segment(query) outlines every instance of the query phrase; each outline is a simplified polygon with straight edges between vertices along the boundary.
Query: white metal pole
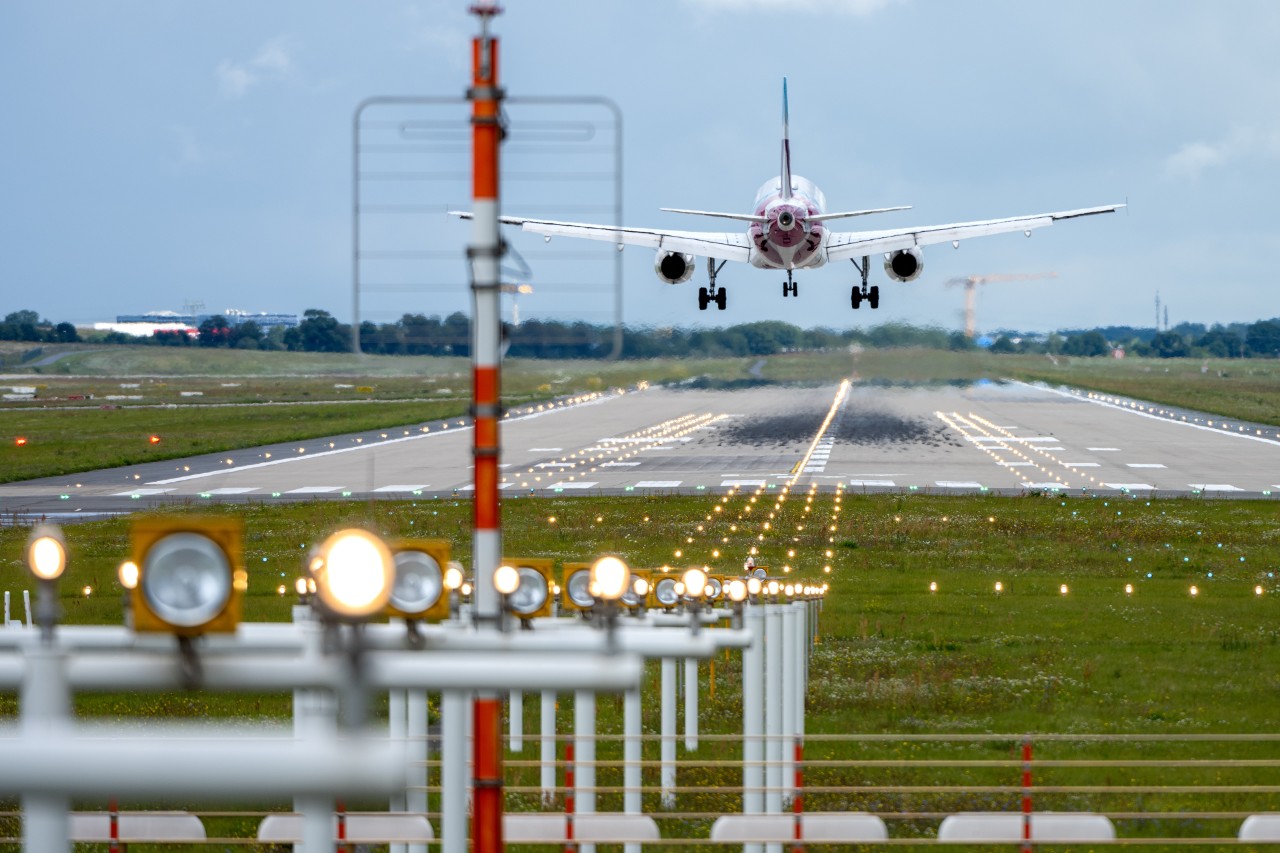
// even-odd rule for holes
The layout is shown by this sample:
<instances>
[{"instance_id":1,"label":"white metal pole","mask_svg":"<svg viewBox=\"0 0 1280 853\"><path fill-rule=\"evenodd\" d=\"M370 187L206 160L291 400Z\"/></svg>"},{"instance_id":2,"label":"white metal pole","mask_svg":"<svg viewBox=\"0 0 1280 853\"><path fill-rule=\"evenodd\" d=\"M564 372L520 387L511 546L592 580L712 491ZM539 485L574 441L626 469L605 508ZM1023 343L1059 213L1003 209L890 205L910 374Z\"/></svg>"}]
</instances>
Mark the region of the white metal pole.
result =
<instances>
[{"instance_id":1,"label":"white metal pole","mask_svg":"<svg viewBox=\"0 0 1280 853\"><path fill-rule=\"evenodd\" d=\"M557 760L556 753L556 691L542 690L541 694L540 721L540 785L544 804L549 803L555 797Z\"/></svg>"},{"instance_id":2,"label":"white metal pole","mask_svg":"<svg viewBox=\"0 0 1280 853\"><path fill-rule=\"evenodd\" d=\"M685 718L684 722L685 738L685 750L690 751L696 751L698 747L698 689L697 658L686 658L684 662L685 686Z\"/></svg>"},{"instance_id":3,"label":"white metal pole","mask_svg":"<svg viewBox=\"0 0 1280 853\"><path fill-rule=\"evenodd\" d=\"M640 688L624 692L624 784L623 811L627 814L640 814L642 810L642 706ZM625 844L623 853L641 853L642 847L638 844Z\"/></svg>"},{"instance_id":4,"label":"white metal pole","mask_svg":"<svg viewBox=\"0 0 1280 853\"><path fill-rule=\"evenodd\" d=\"M794 698L795 703L794 716L794 736L802 742L805 731L805 706L807 694L809 652L807 619L808 603L799 602L793 606L796 612L795 627L796 668Z\"/></svg>"},{"instance_id":5,"label":"white metal pole","mask_svg":"<svg viewBox=\"0 0 1280 853\"><path fill-rule=\"evenodd\" d=\"M460 691L445 691L441 697L441 853L467 853L468 846L467 825L467 751L465 719L467 712L467 695Z\"/></svg>"},{"instance_id":6,"label":"white metal pole","mask_svg":"<svg viewBox=\"0 0 1280 853\"><path fill-rule=\"evenodd\" d=\"M331 692L317 689L301 689L293 692L293 719L295 740L314 741L336 737L337 717L337 699ZM335 818L334 799L322 796L307 796L294 798L294 808L303 818L301 853L328 853L335 850ZM295 605L292 609L292 618L300 627L303 646L300 665L317 664L322 656L322 634L310 608L303 605Z\"/></svg>"},{"instance_id":7,"label":"white metal pole","mask_svg":"<svg viewBox=\"0 0 1280 853\"><path fill-rule=\"evenodd\" d=\"M513 752L522 752L524 747L523 738L523 692L519 690L512 690L509 694L509 743L508 748Z\"/></svg>"},{"instance_id":8,"label":"white metal pole","mask_svg":"<svg viewBox=\"0 0 1280 853\"><path fill-rule=\"evenodd\" d=\"M389 691L388 713L389 739L396 748L407 753L409 748L407 741L407 696L405 690L393 689ZM401 791L391 795L389 807L390 812L405 812L407 807L405 792ZM390 844L389 853L407 853L405 844ZM411 786L413 779L413 770L411 769L406 783Z\"/></svg>"},{"instance_id":9,"label":"white metal pole","mask_svg":"<svg viewBox=\"0 0 1280 853\"><path fill-rule=\"evenodd\" d=\"M428 811L427 794L428 712L427 694L420 690L412 690L407 693L406 707L407 723L407 755L410 762L405 797L406 811L419 814ZM427 853L427 844L409 844L407 853Z\"/></svg>"},{"instance_id":10,"label":"white metal pole","mask_svg":"<svg viewBox=\"0 0 1280 853\"><path fill-rule=\"evenodd\" d=\"M664 808L671 809L675 807L676 760L676 661L672 658L661 658L661 745L660 768L661 801Z\"/></svg>"},{"instance_id":11,"label":"white metal pole","mask_svg":"<svg viewBox=\"0 0 1280 853\"><path fill-rule=\"evenodd\" d=\"M743 814L761 814L764 809L764 744L762 739L764 718L764 607L752 603L745 610L745 624L754 637L754 643L742 652L743 714ZM762 844L744 844L743 853L761 853Z\"/></svg>"},{"instance_id":12,"label":"white metal pole","mask_svg":"<svg viewBox=\"0 0 1280 853\"><path fill-rule=\"evenodd\" d=\"M782 763L781 768L781 789L784 804L790 800L794 792L794 758L796 663L797 657L795 622L796 611L790 602L778 606L781 613L781 668L782 702L780 750Z\"/></svg>"},{"instance_id":13,"label":"white metal pole","mask_svg":"<svg viewBox=\"0 0 1280 853\"><path fill-rule=\"evenodd\" d=\"M596 695L593 691L581 690L575 692L574 705L575 765L575 812L580 815L593 814L596 810ZM593 853L596 847L592 844L580 844L578 850L582 853Z\"/></svg>"},{"instance_id":14,"label":"white metal pole","mask_svg":"<svg viewBox=\"0 0 1280 853\"><path fill-rule=\"evenodd\" d=\"M55 737L70 726L70 696L64 673L65 654L54 647L43 644L27 651L27 669L21 695L21 722L24 736L34 739ZM23 848L26 853L64 853L71 850L69 835L69 799L64 795L50 793L24 794L21 799L23 815Z\"/></svg>"},{"instance_id":15,"label":"white metal pole","mask_svg":"<svg viewBox=\"0 0 1280 853\"><path fill-rule=\"evenodd\" d=\"M23 599L26 624L28 628L33 628L33 613L30 600L30 591L23 589Z\"/></svg>"},{"instance_id":16,"label":"white metal pole","mask_svg":"<svg viewBox=\"0 0 1280 853\"><path fill-rule=\"evenodd\" d=\"M781 791L781 738L782 684L781 675L782 663L781 618L778 604L767 604L765 608L765 725L766 773L765 812L772 814L780 813L782 808ZM777 845L770 845L771 850Z\"/></svg>"}]
</instances>

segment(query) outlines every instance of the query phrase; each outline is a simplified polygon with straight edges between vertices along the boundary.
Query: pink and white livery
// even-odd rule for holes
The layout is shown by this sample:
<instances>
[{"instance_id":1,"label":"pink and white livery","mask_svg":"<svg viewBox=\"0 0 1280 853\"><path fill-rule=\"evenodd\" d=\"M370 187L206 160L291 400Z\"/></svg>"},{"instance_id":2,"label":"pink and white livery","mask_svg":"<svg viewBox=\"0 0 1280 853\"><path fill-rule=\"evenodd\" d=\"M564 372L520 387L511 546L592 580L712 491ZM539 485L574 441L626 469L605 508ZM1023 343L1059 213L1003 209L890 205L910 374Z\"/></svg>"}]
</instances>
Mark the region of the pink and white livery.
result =
<instances>
[{"instance_id":1,"label":"pink and white livery","mask_svg":"<svg viewBox=\"0 0 1280 853\"><path fill-rule=\"evenodd\" d=\"M948 242L957 247L961 239L1017 231L1030 232L1062 220L1113 212L1125 205L1117 204L1089 208L962 223L874 231L832 232L825 226L829 220L910 209L900 206L825 214L826 198L816 184L791 172L788 125L787 86L783 79L783 128L780 175L766 182L758 191L752 214L743 214L664 208L666 212L700 215L748 222L745 232L692 232L564 222L503 216L500 221L546 237L561 236L617 243L619 251L627 244L656 248L655 270L659 279L671 285L688 281L694 272L694 257L707 257L708 287L699 287L699 308L704 311L712 302L722 311L726 306L726 289L716 285L717 274L727 261L747 262L758 268L786 270L783 297L799 295L792 271L819 267L830 261L851 260L861 280L851 288L851 305L856 310L865 300L873 310L879 304L879 287L868 285L870 255L883 253L885 273L894 281L907 282L918 278L923 269L922 246ZM471 214L456 213L467 219Z\"/></svg>"}]
</instances>

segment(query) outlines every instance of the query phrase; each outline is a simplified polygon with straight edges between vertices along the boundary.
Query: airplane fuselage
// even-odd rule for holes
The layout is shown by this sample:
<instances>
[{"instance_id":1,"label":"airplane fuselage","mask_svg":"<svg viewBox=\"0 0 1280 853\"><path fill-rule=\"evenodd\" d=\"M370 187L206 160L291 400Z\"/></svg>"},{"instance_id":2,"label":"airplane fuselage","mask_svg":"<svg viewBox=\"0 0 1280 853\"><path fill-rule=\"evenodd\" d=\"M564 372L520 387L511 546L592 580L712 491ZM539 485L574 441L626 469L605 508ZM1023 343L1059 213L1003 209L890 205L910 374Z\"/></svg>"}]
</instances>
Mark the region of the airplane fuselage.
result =
<instances>
[{"instance_id":1,"label":"airplane fuselage","mask_svg":"<svg viewBox=\"0 0 1280 853\"><path fill-rule=\"evenodd\" d=\"M758 192L753 213L765 218L765 222L753 222L748 231L752 249L748 262L758 268L787 270L819 267L826 263L825 247L828 232L823 222L809 222L808 218L823 213L826 205L825 196L817 186L807 179L795 174L791 176L792 190L789 198L783 198L779 176L763 184Z\"/></svg>"}]
</instances>

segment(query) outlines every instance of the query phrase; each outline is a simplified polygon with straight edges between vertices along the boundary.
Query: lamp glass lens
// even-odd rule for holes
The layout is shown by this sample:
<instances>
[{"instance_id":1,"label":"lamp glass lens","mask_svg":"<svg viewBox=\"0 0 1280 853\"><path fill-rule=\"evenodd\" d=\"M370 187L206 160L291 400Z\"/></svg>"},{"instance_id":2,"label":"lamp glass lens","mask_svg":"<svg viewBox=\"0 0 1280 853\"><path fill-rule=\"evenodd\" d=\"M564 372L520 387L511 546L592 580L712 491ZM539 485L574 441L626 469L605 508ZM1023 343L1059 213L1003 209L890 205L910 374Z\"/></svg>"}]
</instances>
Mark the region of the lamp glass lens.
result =
<instances>
[{"instance_id":1,"label":"lamp glass lens","mask_svg":"<svg viewBox=\"0 0 1280 853\"><path fill-rule=\"evenodd\" d=\"M678 602L679 595L676 589L678 583L675 578L667 577L663 577L656 582L654 589L654 594L657 601L664 606L673 606Z\"/></svg>"},{"instance_id":2,"label":"lamp glass lens","mask_svg":"<svg viewBox=\"0 0 1280 853\"><path fill-rule=\"evenodd\" d=\"M443 572L437 560L426 552L408 550L395 553L395 577L390 598L391 604L397 609L406 613L424 612L437 603L443 590Z\"/></svg>"},{"instance_id":3,"label":"lamp glass lens","mask_svg":"<svg viewBox=\"0 0 1280 853\"><path fill-rule=\"evenodd\" d=\"M224 551L208 537L192 532L178 532L162 537L148 551L142 567L140 581L142 593L149 608L162 621L177 627L196 627L210 621L221 612L229 600L232 589L232 568Z\"/></svg>"},{"instance_id":4,"label":"lamp glass lens","mask_svg":"<svg viewBox=\"0 0 1280 853\"><path fill-rule=\"evenodd\" d=\"M516 589L508 598L508 608L513 612L519 615L526 615L534 613L543 607L547 600L549 592L546 578L539 571L527 566L522 566L517 568L519 576L519 583Z\"/></svg>"},{"instance_id":5,"label":"lamp glass lens","mask_svg":"<svg viewBox=\"0 0 1280 853\"><path fill-rule=\"evenodd\" d=\"M705 594L708 599L718 599L722 593L723 585L719 579L715 578L708 578L706 583Z\"/></svg>"},{"instance_id":6,"label":"lamp glass lens","mask_svg":"<svg viewBox=\"0 0 1280 853\"><path fill-rule=\"evenodd\" d=\"M566 585L567 596L577 607L586 608L593 606L596 601L590 592L591 579L589 570L584 569L572 573L568 578Z\"/></svg>"}]
</instances>

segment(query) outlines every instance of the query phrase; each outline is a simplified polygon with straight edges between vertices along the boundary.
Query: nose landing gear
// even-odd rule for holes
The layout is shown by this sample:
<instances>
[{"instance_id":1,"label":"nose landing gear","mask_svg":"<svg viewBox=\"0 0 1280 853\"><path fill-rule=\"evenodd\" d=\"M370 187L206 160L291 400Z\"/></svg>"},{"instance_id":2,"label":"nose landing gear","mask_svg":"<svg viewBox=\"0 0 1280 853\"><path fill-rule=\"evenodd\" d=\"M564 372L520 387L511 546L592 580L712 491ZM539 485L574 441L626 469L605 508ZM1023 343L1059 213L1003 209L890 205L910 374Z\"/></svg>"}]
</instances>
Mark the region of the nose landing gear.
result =
<instances>
[{"instance_id":1,"label":"nose landing gear","mask_svg":"<svg viewBox=\"0 0 1280 853\"><path fill-rule=\"evenodd\" d=\"M793 274L791 270L788 270L788 277L786 282L783 282L782 287L784 298L788 296L798 296L798 284L793 279Z\"/></svg>"}]
</instances>

